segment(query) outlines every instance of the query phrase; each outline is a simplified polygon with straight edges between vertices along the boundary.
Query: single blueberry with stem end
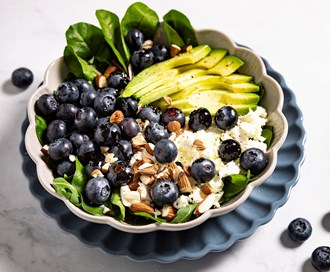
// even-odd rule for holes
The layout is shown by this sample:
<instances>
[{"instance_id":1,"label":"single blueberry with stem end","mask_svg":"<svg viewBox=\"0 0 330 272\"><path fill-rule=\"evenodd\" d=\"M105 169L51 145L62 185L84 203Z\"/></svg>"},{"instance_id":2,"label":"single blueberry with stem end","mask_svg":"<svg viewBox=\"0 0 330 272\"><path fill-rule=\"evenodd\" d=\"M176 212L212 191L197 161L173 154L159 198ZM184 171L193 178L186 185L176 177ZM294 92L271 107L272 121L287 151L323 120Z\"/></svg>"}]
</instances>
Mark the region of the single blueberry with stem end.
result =
<instances>
[{"instance_id":1,"label":"single blueberry with stem end","mask_svg":"<svg viewBox=\"0 0 330 272\"><path fill-rule=\"evenodd\" d=\"M34 77L32 72L30 69L23 67L16 69L12 72L11 79L11 81L13 85L19 88L27 88L33 81Z\"/></svg>"},{"instance_id":2,"label":"single blueberry with stem end","mask_svg":"<svg viewBox=\"0 0 330 272\"><path fill-rule=\"evenodd\" d=\"M288 228L288 232L289 236L293 241L300 242L306 241L311 235L312 233L312 227L309 221L303 218L296 218L289 223Z\"/></svg>"}]
</instances>

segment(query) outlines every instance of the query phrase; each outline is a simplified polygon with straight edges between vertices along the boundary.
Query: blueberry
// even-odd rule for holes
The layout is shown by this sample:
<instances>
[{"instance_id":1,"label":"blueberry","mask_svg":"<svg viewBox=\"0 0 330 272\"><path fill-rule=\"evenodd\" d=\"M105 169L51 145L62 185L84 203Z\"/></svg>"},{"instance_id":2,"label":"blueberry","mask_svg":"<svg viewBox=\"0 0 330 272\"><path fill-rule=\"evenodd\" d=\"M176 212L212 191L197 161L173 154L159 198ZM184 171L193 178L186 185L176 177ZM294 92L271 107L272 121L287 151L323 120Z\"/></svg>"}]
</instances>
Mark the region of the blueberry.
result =
<instances>
[{"instance_id":1,"label":"blueberry","mask_svg":"<svg viewBox=\"0 0 330 272\"><path fill-rule=\"evenodd\" d=\"M97 92L93 89L91 90L87 90L81 93L79 103L80 107L93 107L94 105L94 101L97 95Z\"/></svg>"},{"instance_id":2,"label":"blueberry","mask_svg":"<svg viewBox=\"0 0 330 272\"><path fill-rule=\"evenodd\" d=\"M189 116L189 129L195 132L199 130L206 130L211 126L212 122L212 117L208 109L204 108L198 108L198 109L191 112Z\"/></svg>"},{"instance_id":3,"label":"blueberry","mask_svg":"<svg viewBox=\"0 0 330 272\"><path fill-rule=\"evenodd\" d=\"M160 110L152 106L148 105L149 106L143 106L138 114L138 118L139 118L144 121L149 120L147 121L159 123L161 114Z\"/></svg>"},{"instance_id":4,"label":"blueberry","mask_svg":"<svg viewBox=\"0 0 330 272\"><path fill-rule=\"evenodd\" d=\"M58 176L63 177L65 176L63 175L69 176L73 175L75 171L76 167L75 166L75 162L69 161L71 160L66 159L58 163L56 170Z\"/></svg>"},{"instance_id":5,"label":"blueberry","mask_svg":"<svg viewBox=\"0 0 330 272\"><path fill-rule=\"evenodd\" d=\"M116 71L116 72L111 73L107 80L108 82L108 86L115 89L119 90L119 92L123 90L127 85L130 81L130 80L127 74L123 72Z\"/></svg>"},{"instance_id":6,"label":"blueberry","mask_svg":"<svg viewBox=\"0 0 330 272\"><path fill-rule=\"evenodd\" d=\"M169 203L172 203L178 199L179 195L179 191L178 187L173 181L169 180L162 180L158 182L152 187L151 194L153 202L157 205L162 206Z\"/></svg>"},{"instance_id":7,"label":"blueberry","mask_svg":"<svg viewBox=\"0 0 330 272\"><path fill-rule=\"evenodd\" d=\"M70 140L74 148L77 149L82 143L87 141L89 140L89 136L86 134L81 133L77 131L73 131L69 137L69 141Z\"/></svg>"},{"instance_id":8,"label":"blueberry","mask_svg":"<svg viewBox=\"0 0 330 272\"><path fill-rule=\"evenodd\" d=\"M144 132L145 137L147 141L152 143L155 144L162 139L166 139L169 138L170 134L167 128L162 125L158 123L151 122L145 129Z\"/></svg>"},{"instance_id":9,"label":"blueberry","mask_svg":"<svg viewBox=\"0 0 330 272\"><path fill-rule=\"evenodd\" d=\"M57 99L59 103L70 103L74 104L79 98L80 95L78 87L72 82L67 81L60 84L57 88L54 93L55 98Z\"/></svg>"},{"instance_id":10,"label":"blueberry","mask_svg":"<svg viewBox=\"0 0 330 272\"><path fill-rule=\"evenodd\" d=\"M36 103L36 109L40 115L41 115L46 118L52 118L56 113L57 109L59 105L57 101L53 95L48 94L44 94L40 96Z\"/></svg>"},{"instance_id":11,"label":"blueberry","mask_svg":"<svg viewBox=\"0 0 330 272\"><path fill-rule=\"evenodd\" d=\"M240 157L241 153L241 148L240 143L235 140L231 139L227 139L222 142L221 143L218 149L218 153L221 160L225 162L229 162L233 160L235 160Z\"/></svg>"},{"instance_id":12,"label":"blueberry","mask_svg":"<svg viewBox=\"0 0 330 272\"><path fill-rule=\"evenodd\" d=\"M48 153L51 159L55 161L58 161L66 159L72 154L73 150L72 144L68 139L64 138L59 138L53 141L49 144Z\"/></svg>"},{"instance_id":13,"label":"blueberry","mask_svg":"<svg viewBox=\"0 0 330 272\"><path fill-rule=\"evenodd\" d=\"M99 114L99 116L105 117L103 116L108 116L112 114L115 108L116 100L116 98L114 94L108 91L98 91L96 96L94 100L94 107L95 111Z\"/></svg>"},{"instance_id":14,"label":"blueberry","mask_svg":"<svg viewBox=\"0 0 330 272\"><path fill-rule=\"evenodd\" d=\"M128 184L133 179L134 173L133 169L125 162L120 160L119 160L112 164L107 174L106 175L107 180L111 183L110 184L116 187L120 187L122 185Z\"/></svg>"},{"instance_id":15,"label":"blueberry","mask_svg":"<svg viewBox=\"0 0 330 272\"><path fill-rule=\"evenodd\" d=\"M125 117L136 117L136 114L138 110L138 102L135 98L131 97L127 97L129 98L118 98L116 104L115 108L118 110L122 111Z\"/></svg>"},{"instance_id":16,"label":"blueberry","mask_svg":"<svg viewBox=\"0 0 330 272\"><path fill-rule=\"evenodd\" d=\"M16 69L12 72L11 79L11 81L13 85L19 88L27 88L33 81L34 77L32 72L30 69L23 67Z\"/></svg>"},{"instance_id":17,"label":"blueberry","mask_svg":"<svg viewBox=\"0 0 330 272\"><path fill-rule=\"evenodd\" d=\"M85 189L86 195L86 196L91 203L96 204L101 204L108 200L109 197L111 193L111 191L109 183L107 179L103 177L96 177L91 179L87 182Z\"/></svg>"},{"instance_id":18,"label":"blueberry","mask_svg":"<svg viewBox=\"0 0 330 272\"><path fill-rule=\"evenodd\" d=\"M105 146L110 146L121 138L121 131L118 125L110 123L105 123L107 124L102 124L98 126L95 130L94 135L94 140L95 140L97 144Z\"/></svg>"},{"instance_id":19,"label":"blueberry","mask_svg":"<svg viewBox=\"0 0 330 272\"><path fill-rule=\"evenodd\" d=\"M164 45L158 44L159 45L154 45L151 49L154 55L154 62L156 63L161 62L165 60L169 57L168 51L166 47Z\"/></svg>"},{"instance_id":20,"label":"blueberry","mask_svg":"<svg viewBox=\"0 0 330 272\"><path fill-rule=\"evenodd\" d=\"M289 223L288 228L288 233L290 237L293 241L300 242L302 242L306 240L311 236L312 232L312 227L309 221L303 218L296 218Z\"/></svg>"},{"instance_id":21,"label":"blueberry","mask_svg":"<svg viewBox=\"0 0 330 272\"><path fill-rule=\"evenodd\" d=\"M73 80L73 82L77 87L82 95L83 92L94 91L95 91L95 90L94 86L87 81L88 80L82 79L77 79Z\"/></svg>"},{"instance_id":22,"label":"blueberry","mask_svg":"<svg viewBox=\"0 0 330 272\"><path fill-rule=\"evenodd\" d=\"M207 182L213 179L215 175L215 166L214 162L206 158L199 158L194 161L191 166L191 170L190 173L193 178L198 182L203 183Z\"/></svg>"},{"instance_id":23,"label":"blueberry","mask_svg":"<svg viewBox=\"0 0 330 272\"><path fill-rule=\"evenodd\" d=\"M131 63L135 71L139 72L149 67L154 64L154 56L151 50L145 49L140 49L142 50L134 51L131 57Z\"/></svg>"},{"instance_id":24,"label":"blueberry","mask_svg":"<svg viewBox=\"0 0 330 272\"><path fill-rule=\"evenodd\" d=\"M155 144L154 151L154 155L156 159L159 163L169 163L175 160L178 154L178 150L177 147L174 142L168 139L162 139Z\"/></svg>"},{"instance_id":25,"label":"blueberry","mask_svg":"<svg viewBox=\"0 0 330 272\"><path fill-rule=\"evenodd\" d=\"M223 130L227 130L233 127L237 124L238 118L238 114L236 110L233 107L229 106L223 106L216 112L215 117L215 123L217 127Z\"/></svg>"},{"instance_id":26,"label":"blueberry","mask_svg":"<svg viewBox=\"0 0 330 272\"><path fill-rule=\"evenodd\" d=\"M51 142L56 139L58 138L62 138L66 135L67 131L67 124L62 120L56 119L52 121L51 121L47 127L46 134L48 141Z\"/></svg>"},{"instance_id":27,"label":"blueberry","mask_svg":"<svg viewBox=\"0 0 330 272\"><path fill-rule=\"evenodd\" d=\"M75 116L78 111L79 108L75 105L70 103L62 103L64 104L60 104L56 112L56 117L64 121L68 124L73 124L74 122Z\"/></svg>"},{"instance_id":28,"label":"blueberry","mask_svg":"<svg viewBox=\"0 0 330 272\"><path fill-rule=\"evenodd\" d=\"M311 262L313 266L316 270L321 272L330 271L330 247L328 246L318 246L312 253L311 258Z\"/></svg>"},{"instance_id":29,"label":"blueberry","mask_svg":"<svg viewBox=\"0 0 330 272\"><path fill-rule=\"evenodd\" d=\"M95 128L97 115L94 109L89 107L83 107L78 110L75 117L74 122L75 125L78 130L83 132L87 132Z\"/></svg>"},{"instance_id":30,"label":"blueberry","mask_svg":"<svg viewBox=\"0 0 330 272\"><path fill-rule=\"evenodd\" d=\"M129 140L136 136L138 133L140 129L140 127L139 125L134 118L128 117L126 118L125 118L120 122L119 126L121 130L123 139Z\"/></svg>"},{"instance_id":31,"label":"blueberry","mask_svg":"<svg viewBox=\"0 0 330 272\"><path fill-rule=\"evenodd\" d=\"M172 108L167 108L161 115L160 119L160 123L161 123L165 126L166 126L172 121L176 121L180 123L181 128L183 128L185 125L185 116L183 112L179 109L174 107L170 107Z\"/></svg>"},{"instance_id":32,"label":"blueberry","mask_svg":"<svg viewBox=\"0 0 330 272\"><path fill-rule=\"evenodd\" d=\"M95 157L85 165L85 170L88 176L91 177L92 172L97 169L100 170L101 170L102 166L104 163L104 157L99 156L99 158L95 158Z\"/></svg>"},{"instance_id":33,"label":"blueberry","mask_svg":"<svg viewBox=\"0 0 330 272\"><path fill-rule=\"evenodd\" d=\"M141 49L144 42L144 36L142 32L140 30L136 29L130 29L127 34L125 38L125 40L131 52L133 52Z\"/></svg>"},{"instance_id":34,"label":"blueberry","mask_svg":"<svg viewBox=\"0 0 330 272\"><path fill-rule=\"evenodd\" d=\"M114 154L114 156L120 160L125 161L129 161L133 154L133 150L131 142L127 140L119 140L119 141L114 143L111 147L109 152L113 154Z\"/></svg>"},{"instance_id":35,"label":"blueberry","mask_svg":"<svg viewBox=\"0 0 330 272\"><path fill-rule=\"evenodd\" d=\"M90 140L84 142L78 147L77 151L77 155L80 162L85 165L86 164L90 161L98 157L99 153L99 148L94 141Z\"/></svg>"},{"instance_id":36,"label":"blueberry","mask_svg":"<svg viewBox=\"0 0 330 272\"><path fill-rule=\"evenodd\" d=\"M267 165L268 161L266 156L264 152L261 150L257 148L250 148L248 149L247 149L241 154L240 159L240 165L243 169L247 171L250 170L251 174L256 175L262 172Z\"/></svg>"}]
</instances>

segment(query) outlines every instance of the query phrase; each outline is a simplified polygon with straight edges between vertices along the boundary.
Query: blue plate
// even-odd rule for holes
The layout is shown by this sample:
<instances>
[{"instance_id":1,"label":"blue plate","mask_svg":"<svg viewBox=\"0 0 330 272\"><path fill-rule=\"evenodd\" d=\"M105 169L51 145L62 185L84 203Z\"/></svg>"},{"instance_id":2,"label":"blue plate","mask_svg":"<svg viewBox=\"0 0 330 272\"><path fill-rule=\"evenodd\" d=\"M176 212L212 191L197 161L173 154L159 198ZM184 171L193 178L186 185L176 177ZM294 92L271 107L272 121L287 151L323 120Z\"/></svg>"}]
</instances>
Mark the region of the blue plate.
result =
<instances>
[{"instance_id":1,"label":"blue plate","mask_svg":"<svg viewBox=\"0 0 330 272\"><path fill-rule=\"evenodd\" d=\"M305 132L302 122L302 114L296 103L295 95L287 86L283 77L277 72L272 69L268 62L264 60L268 74L274 78L281 85L284 95L284 102L283 111L288 121L289 129L287 139L279 151L277 166L272 176L258 188L254 189L249 197L239 208L228 214L215 218L210 219L196 228L178 232L170 232L160 231L143 234L131 234L120 231L109 226L87 222L77 217L69 211L62 201L55 198L44 190L38 180L35 169L35 165L26 152L23 140L20 147L23 158L23 170L29 180L31 192L40 200L43 210L57 221L60 227L67 232L76 236L84 243L95 247L99 247L109 254L125 256L134 260L154 260L166 263L173 262L180 259L198 259L211 252L221 252L231 247L236 241L244 239L253 234L258 227L270 221L273 217L276 210L287 202L291 188L299 181L300 169L304 159L304 152ZM28 123L27 117L22 126L23 139Z\"/></svg>"}]
</instances>

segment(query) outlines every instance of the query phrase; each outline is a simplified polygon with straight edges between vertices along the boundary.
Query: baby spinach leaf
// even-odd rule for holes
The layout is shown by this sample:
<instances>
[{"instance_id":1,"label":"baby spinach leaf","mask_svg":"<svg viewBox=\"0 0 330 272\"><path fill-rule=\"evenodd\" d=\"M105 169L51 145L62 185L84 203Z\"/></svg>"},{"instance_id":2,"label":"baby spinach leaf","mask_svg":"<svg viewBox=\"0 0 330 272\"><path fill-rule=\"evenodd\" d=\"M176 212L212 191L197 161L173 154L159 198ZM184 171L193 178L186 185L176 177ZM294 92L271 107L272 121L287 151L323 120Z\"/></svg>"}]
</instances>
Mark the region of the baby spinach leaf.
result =
<instances>
[{"instance_id":1,"label":"baby spinach leaf","mask_svg":"<svg viewBox=\"0 0 330 272\"><path fill-rule=\"evenodd\" d=\"M189 45L196 46L198 45L197 38L194 30L187 16L182 13L176 10L172 9L167 13L163 16L163 20L176 31L176 33L180 36L183 41L185 45Z\"/></svg>"},{"instance_id":2,"label":"baby spinach leaf","mask_svg":"<svg viewBox=\"0 0 330 272\"><path fill-rule=\"evenodd\" d=\"M111 195L110 199L110 203L114 206L118 207L119 212L116 212L116 219L120 220L121 221L125 221L125 207L122 202L121 199L119 192L119 190L114 190Z\"/></svg>"},{"instance_id":3,"label":"baby spinach leaf","mask_svg":"<svg viewBox=\"0 0 330 272\"><path fill-rule=\"evenodd\" d=\"M82 203L82 209L88 213L94 215L104 216L103 209L104 211L104 207L102 205L98 206L92 206L86 203L87 202L83 200Z\"/></svg>"},{"instance_id":4,"label":"baby spinach leaf","mask_svg":"<svg viewBox=\"0 0 330 272\"><path fill-rule=\"evenodd\" d=\"M42 117L38 115L35 115L36 129L36 134L38 139L41 144L43 144L43 137L44 133L47 129L47 124L46 120Z\"/></svg>"},{"instance_id":5,"label":"baby spinach leaf","mask_svg":"<svg viewBox=\"0 0 330 272\"><path fill-rule=\"evenodd\" d=\"M81 207L81 205L82 199L80 194L73 185L72 185L63 178L59 177L61 178L55 178L52 183L52 185L57 193L63 196L68 199L71 203L79 207Z\"/></svg>"},{"instance_id":6,"label":"baby spinach leaf","mask_svg":"<svg viewBox=\"0 0 330 272\"><path fill-rule=\"evenodd\" d=\"M94 59L95 59L101 62L107 62L110 64L111 59L113 58L113 54L111 49L107 43L105 39L104 35L101 29L91 24L81 22L70 26L66 31L66 35L67 45L71 47L76 54L78 56L87 62L92 63Z\"/></svg>"},{"instance_id":7,"label":"baby spinach leaf","mask_svg":"<svg viewBox=\"0 0 330 272\"><path fill-rule=\"evenodd\" d=\"M121 22L121 28L123 36L125 37L130 29L139 29L144 35L146 39L152 39L154 36L158 26L159 22L159 18L156 12L148 7L148 6L140 2L137 2L129 6Z\"/></svg>"},{"instance_id":8,"label":"baby spinach leaf","mask_svg":"<svg viewBox=\"0 0 330 272\"><path fill-rule=\"evenodd\" d=\"M75 170L74 174L72 178L72 185L76 188L78 192L82 193L85 188L85 186L87 182L87 174L86 174L84 166L81 163L77 157L76 156L75 165Z\"/></svg>"},{"instance_id":9,"label":"baby spinach leaf","mask_svg":"<svg viewBox=\"0 0 330 272\"><path fill-rule=\"evenodd\" d=\"M194 203L182 208L181 208L177 211L177 215L176 216L171 222L172 223L182 223L186 222L190 220L197 205L197 203Z\"/></svg>"},{"instance_id":10,"label":"baby spinach leaf","mask_svg":"<svg viewBox=\"0 0 330 272\"><path fill-rule=\"evenodd\" d=\"M127 64L129 60L130 56L129 51L124 41L121 31L120 23L119 19L117 15L109 11L105 10L96 10L96 16L101 26L105 39L112 49L117 59L122 66L125 71L127 71Z\"/></svg>"},{"instance_id":11,"label":"baby spinach leaf","mask_svg":"<svg viewBox=\"0 0 330 272\"><path fill-rule=\"evenodd\" d=\"M266 138L265 142L268 148L271 145L273 137L273 126L264 126L262 130L262 134L261 135Z\"/></svg>"},{"instance_id":12,"label":"baby spinach leaf","mask_svg":"<svg viewBox=\"0 0 330 272\"><path fill-rule=\"evenodd\" d=\"M155 34L154 41L156 44L160 43L167 47L168 49L171 48L171 45L174 44L178 46L182 47L186 44L184 42L174 28L173 28L167 23L163 21L159 25Z\"/></svg>"},{"instance_id":13,"label":"baby spinach leaf","mask_svg":"<svg viewBox=\"0 0 330 272\"><path fill-rule=\"evenodd\" d=\"M77 78L84 78L89 81L93 81L96 76L96 75L100 73L95 67L77 55L71 46L66 46L64 50L64 60L70 72L74 74Z\"/></svg>"},{"instance_id":14,"label":"baby spinach leaf","mask_svg":"<svg viewBox=\"0 0 330 272\"><path fill-rule=\"evenodd\" d=\"M167 222L166 219L161 218L153 216L146 212L137 212L133 213L134 215L143 217L160 223Z\"/></svg>"},{"instance_id":15,"label":"baby spinach leaf","mask_svg":"<svg viewBox=\"0 0 330 272\"><path fill-rule=\"evenodd\" d=\"M223 198L227 200L242 192L248 183L250 179L249 180L249 175L246 176L241 174L232 174L223 178L224 184L224 188L223 186L224 193Z\"/></svg>"}]
</instances>

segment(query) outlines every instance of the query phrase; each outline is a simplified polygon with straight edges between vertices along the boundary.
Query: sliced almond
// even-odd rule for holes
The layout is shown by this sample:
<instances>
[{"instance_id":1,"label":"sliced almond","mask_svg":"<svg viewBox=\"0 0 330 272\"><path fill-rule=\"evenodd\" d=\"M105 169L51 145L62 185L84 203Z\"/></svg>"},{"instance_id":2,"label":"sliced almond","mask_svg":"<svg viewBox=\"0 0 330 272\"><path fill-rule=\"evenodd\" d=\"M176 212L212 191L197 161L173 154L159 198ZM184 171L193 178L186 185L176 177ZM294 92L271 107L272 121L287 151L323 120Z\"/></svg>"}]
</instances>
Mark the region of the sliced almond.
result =
<instances>
[{"instance_id":1,"label":"sliced almond","mask_svg":"<svg viewBox=\"0 0 330 272\"><path fill-rule=\"evenodd\" d=\"M139 146L145 146L143 145L147 144L147 142L142 133L138 133L136 136L131 139L132 145Z\"/></svg>"},{"instance_id":2,"label":"sliced almond","mask_svg":"<svg viewBox=\"0 0 330 272\"><path fill-rule=\"evenodd\" d=\"M43 147L42 145L41 151L44 155L48 155L48 151L49 147L48 145L44 145Z\"/></svg>"},{"instance_id":3,"label":"sliced almond","mask_svg":"<svg viewBox=\"0 0 330 272\"><path fill-rule=\"evenodd\" d=\"M205 150L206 149L202 141L198 139L196 139L193 143L194 146L199 150Z\"/></svg>"},{"instance_id":4,"label":"sliced almond","mask_svg":"<svg viewBox=\"0 0 330 272\"><path fill-rule=\"evenodd\" d=\"M148 186L154 183L155 179L156 180L154 176L150 175L148 175L142 174L140 177L141 182L145 185Z\"/></svg>"},{"instance_id":5,"label":"sliced almond","mask_svg":"<svg viewBox=\"0 0 330 272\"><path fill-rule=\"evenodd\" d=\"M161 212L161 216L167 220L167 221L171 221L172 220L176 217L177 211L172 205L166 204L165 204L162 209Z\"/></svg>"},{"instance_id":6,"label":"sliced almond","mask_svg":"<svg viewBox=\"0 0 330 272\"><path fill-rule=\"evenodd\" d=\"M180 134L181 128L181 126L179 122L177 121L170 121L167 126L167 129L171 132L173 132L177 134L177 135Z\"/></svg>"},{"instance_id":7,"label":"sliced almond","mask_svg":"<svg viewBox=\"0 0 330 272\"><path fill-rule=\"evenodd\" d=\"M125 118L123 112L119 110L115 110L117 111L114 111L110 117L110 122L114 124L118 124L117 125L121 123L124 119Z\"/></svg>"},{"instance_id":8,"label":"sliced almond","mask_svg":"<svg viewBox=\"0 0 330 272\"><path fill-rule=\"evenodd\" d=\"M201 191L206 195L208 195L212 193L212 188L208 185L210 184L205 183L203 184L201 184L200 187Z\"/></svg>"},{"instance_id":9,"label":"sliced almond","mask_svg":"<svg viewBox=\"0 0 330 272\"><path fill-rule=\"evenodd\" d=\"M138 202L136 202L131 204L130 209L133 213L140 212L145 212L151 215L154 215L155 213L154 209L150 206L144 203Z\"/></svg>"},{"instance_id":10,"label":"sliced almond","mask_svg":"<svg viewBox=\"0 0 330 272\"><path fill-rule=\"evenodd\" d=\"M198 204L195 209L194 212L195 215L200 215L204 213L210 209L211 209L214 204L216 200L216 195L214 194L208 194L205 199Z\"/></svg>"},{"instance_id":11,"label":"sliced almond","mask_svg":"<svg viewBox=\"0 0 330 272\"><path fill-rule=\"evenodd\" d=\"M141 168L141 170L139 167L139 172L142 176L144 174L147 175L154 175L158 173L159 167L157 164L153 164L150 166ZM148 164L147 162L146 164Z\"/></svg>"},{"instance_id":12,"label":"sliced almond","mask_svg":"<svg viewBox=\"0 0 330 272\"><path fill-rule=\"evenodd\" d=\"M106 76L105 76L102 74L98 74L95 79L96 85L97 87L101 89L104 88L108 87L108 84Z\"/></svg>"},{"instance_id":13,"label":"sliced almond","mask_svg":"<svg viewBox=\"0 0 330 272\"><path fill-rule=\"evenodd\" d=\"M115 157L114 153L108 153L105 155L105 159L104 159L106 163L112 163L117 161L118 159L119 158Z\"/></svg>"},{"instance_id":14,"label":"sliced almond","mask_svg":"<svg viewBox=\"0 0 330 272\"><path fill-rule=\"evenodd\" d=\"M153 45L153 41L149 39L150 40L146 40L142 45L142 48L145 49L151 49Z\"/></svg>"},{"instance_id":15,"label":"sliced almond","mask_svg":"<svg viewBox=\"0 0 330 272\"><path fill-rule=\"evenodd\" d=\"M181 193L192 193L193 191L191 184L188 178L184 172L183 171L178 174L178 177L177 182Z\"/></svg>"},{"instance_id":16,"label":"sliced almond","mask_svg":"<svg viewBox=\"0 0 330 272\"><path fill-rule=\"evenodd\" d=\"M172 104L172 99L170 97L166 96L163 97L163 98L168 107L170 107Z\"/></svg>"},{"instance_id":17,"label":"sliced almond","mask_svg":"<svg viewBox=\"0 0 330 272\"><path fill-rule=\"evenodd\" d=\"M133 180L127 184L130 190L132 191L136 191L138 189L139 185L139 180L140 174L136 174L138 175L134 175Z\"/></svg>"},{"instance_id":18,"label":"sliced almond","mask_svg":"<svg viewBox=\"0 0 330 272\"><path fill-rule=\"evenodd\" d=\"M91 176L94 177L102 177L105 175L101 172L102 171L98 169L94 169L91 173Z\"/></svg>"},{"instance_id":19,"label":"sliced almond","mask_svg":"<svg viewBox=\"0 0 330 272\"><path fill-rule=\"evenodd\" d=\"M101 170L103 173L107 173L110 167L110 164L111 163L107 162L103 164L101 168Z\"/></svg>"},{"instance_id":20,"label":"sliced almond","mask_svg":"<svg viewBox=\"0 0 330 272\"><path fill-rule=\"evenodd\" d=\"M153 152L154 146L155 145L151 143L147 143L145 146L145 148L148 154L152 155L153 157L154 154L154 150Z\"/></svg>"},{"instance_id":21,"label":"sliced almond","mask_svg":"<svg viewBox=\"0 0 330 272\"><path fill-rule=\"evenodd\" d=\"M109 66L104 73L104 76L107 77L108 77L117 70L117 67L115 66Z\"/></svg>"},{"instance_id":22,"label":"sliced almond","mask_svg":"<svg viewBox=\"0 0 330 272\"><path fill-rule=\"evenodd\" d=\"M170 56L173 57L177 55L181 52L181 47L175 44L172 44L170 48Z\"/></svg>"}]
</instances>

